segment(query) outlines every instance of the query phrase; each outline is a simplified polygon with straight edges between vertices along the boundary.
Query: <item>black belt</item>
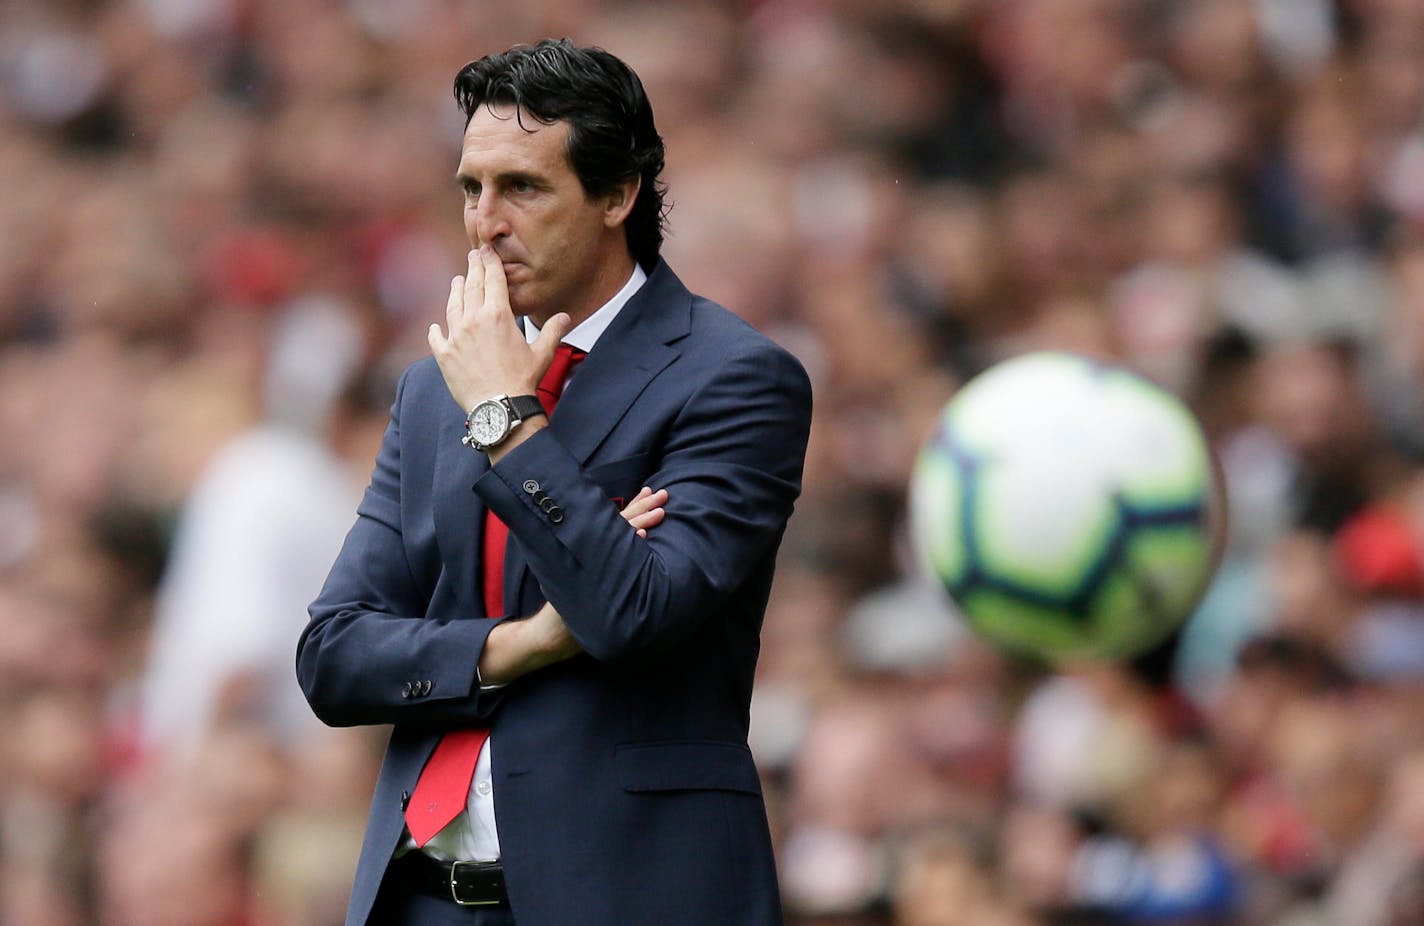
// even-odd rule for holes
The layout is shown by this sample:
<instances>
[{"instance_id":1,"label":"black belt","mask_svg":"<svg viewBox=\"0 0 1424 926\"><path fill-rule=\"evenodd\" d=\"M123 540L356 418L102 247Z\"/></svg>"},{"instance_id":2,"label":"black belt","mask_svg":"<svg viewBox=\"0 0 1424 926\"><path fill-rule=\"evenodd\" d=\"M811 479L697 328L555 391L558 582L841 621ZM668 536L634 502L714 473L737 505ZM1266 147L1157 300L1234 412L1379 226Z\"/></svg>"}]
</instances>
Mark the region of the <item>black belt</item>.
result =
<instances>
[{"instance_id":1,"label":"black belt","mask_svg":"<svg viewBox=\"0 0 1424 926\"><path fill-rule=\"evenodd\" d=\"M479 862L467 861L441 862L419 851L411 851L392 863L391 872L410 890L464 905L498 905L509 903L501 862Z\"/></svg>"}]
</instances>

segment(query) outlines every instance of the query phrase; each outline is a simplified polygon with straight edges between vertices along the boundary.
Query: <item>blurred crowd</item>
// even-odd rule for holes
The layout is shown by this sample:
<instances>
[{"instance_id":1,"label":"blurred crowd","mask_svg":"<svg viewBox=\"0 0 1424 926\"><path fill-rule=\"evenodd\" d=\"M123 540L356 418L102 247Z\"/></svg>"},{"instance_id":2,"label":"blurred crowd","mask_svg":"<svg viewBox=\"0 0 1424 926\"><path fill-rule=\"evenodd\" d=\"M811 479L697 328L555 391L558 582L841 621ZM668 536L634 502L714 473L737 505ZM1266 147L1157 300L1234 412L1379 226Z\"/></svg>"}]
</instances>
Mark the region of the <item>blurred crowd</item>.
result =
<instances>
[{"instance_id":1,"label":"blurred crowd","mask_svg":"<svg viewBox=\"0 0 1424 926\"><path fill-rule=\"evenodd\" d=\"M453 175L461 129L450 80L466 60L551 34L609 48L642 74L668 146L671 233L664 254L688 286L729 306L798 354L812 374L818 401L803 495L786 540L767 621L752 720L791 922L797 926L1042 926L1122 923L1359 926L1424 924L1424 3L1408 0L802 0L21 0L0 4L0 916L5 926L325 926L340 923L385 730L326 730L305 711L292 671L295 640L364 487L400 369L420 356L466 250ZM1043 347L1117 358L1166 384L1198 410L1226 472L1232 526L1218 579L1181 633L1132 664L1037 666L1004 657L971 636L910 566L903 531L906 485L917 447L955 387L996 359Z\"/></svg>"}]
</instances>

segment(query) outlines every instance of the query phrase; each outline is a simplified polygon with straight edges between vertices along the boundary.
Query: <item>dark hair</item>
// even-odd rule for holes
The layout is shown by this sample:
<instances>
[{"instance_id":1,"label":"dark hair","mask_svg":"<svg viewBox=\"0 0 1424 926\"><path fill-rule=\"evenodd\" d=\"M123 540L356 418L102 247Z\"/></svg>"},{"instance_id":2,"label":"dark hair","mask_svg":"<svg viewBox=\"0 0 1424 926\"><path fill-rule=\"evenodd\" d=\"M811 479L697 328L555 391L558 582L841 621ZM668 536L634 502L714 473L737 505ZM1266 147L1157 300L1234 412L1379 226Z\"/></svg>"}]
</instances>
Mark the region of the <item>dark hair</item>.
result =
<instances>
[{"instance_id":1,"label":"dark hair","mask_svg":"<svg viewBox=\"0 0 1424 926\"><path fill-rule=\"evenodd\" d=\"M625 224L630 255L649 271L657 261L665 227L664 185L658 178L664 166L664 144L655 127L651 106L638 76L622 60L599 48L578 48L568 38L517 46L501 54L483 57L464 66L454 80L454 95L468 122L480 106L492 103L514 105L545 125L564 120L569 125L568 158L587 195L598 196L611 192L620 184L637 176L642 184Z\"/></svg>"}]
</instances>

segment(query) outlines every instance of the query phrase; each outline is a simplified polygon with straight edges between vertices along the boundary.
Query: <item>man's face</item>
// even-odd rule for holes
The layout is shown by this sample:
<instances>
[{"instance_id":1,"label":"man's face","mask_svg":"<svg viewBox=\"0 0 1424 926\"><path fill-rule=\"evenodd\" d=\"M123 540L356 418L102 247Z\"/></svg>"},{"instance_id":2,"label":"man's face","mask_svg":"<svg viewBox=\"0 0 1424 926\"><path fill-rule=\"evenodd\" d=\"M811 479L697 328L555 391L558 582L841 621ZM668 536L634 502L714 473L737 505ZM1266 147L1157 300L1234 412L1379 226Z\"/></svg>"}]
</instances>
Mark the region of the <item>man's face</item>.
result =
<instances>
[{"instance_id":1,"label":"man's face","mask_svg":"<svg viewBox=\"0 0 1424 926\"><path fill-rule=\"evenodd\" d=\"M540 327L553 313L568 312L578 321L598 307L612 293L602 294L604 279L621 246L626 256L622 228L609 225L605 198L588 198L567 158L568 123L543 124L509 105L480 106L471 118L464 135L458 178L464 193L464 223L472 247L490 244L502 260L514 314L530 316Z\"/></svg>"}]
</instances>

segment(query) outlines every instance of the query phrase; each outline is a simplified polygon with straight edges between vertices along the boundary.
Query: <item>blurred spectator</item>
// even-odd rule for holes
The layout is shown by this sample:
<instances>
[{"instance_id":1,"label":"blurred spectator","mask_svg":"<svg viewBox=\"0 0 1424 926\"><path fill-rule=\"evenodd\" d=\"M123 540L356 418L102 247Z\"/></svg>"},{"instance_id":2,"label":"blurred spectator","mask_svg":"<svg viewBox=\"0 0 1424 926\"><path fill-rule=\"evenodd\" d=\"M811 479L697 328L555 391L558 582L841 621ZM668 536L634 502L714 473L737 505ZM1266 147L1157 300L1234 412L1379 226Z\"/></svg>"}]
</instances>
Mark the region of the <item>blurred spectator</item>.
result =
<instances>
[{"instance_id":1,"label":"blurred spectator","mask_svg":"<svg viewBox=\"0 0 1424 926\"><path fill-rule=\"evenodd\" d=\"M295 683L292 662L306 604L315 597L339 549L384 425L385 408L355 380L366 345L348 310L312 300L291 307L277 324L263 381L268 420L235 436L218 451L191 489L175 529L169 564L157 593L151 649L144 680L140 736L159 754L190 755L213 730L236 720L256 720L283 743L296 746L318 726Z\"/></svg>"}]
</instances>

